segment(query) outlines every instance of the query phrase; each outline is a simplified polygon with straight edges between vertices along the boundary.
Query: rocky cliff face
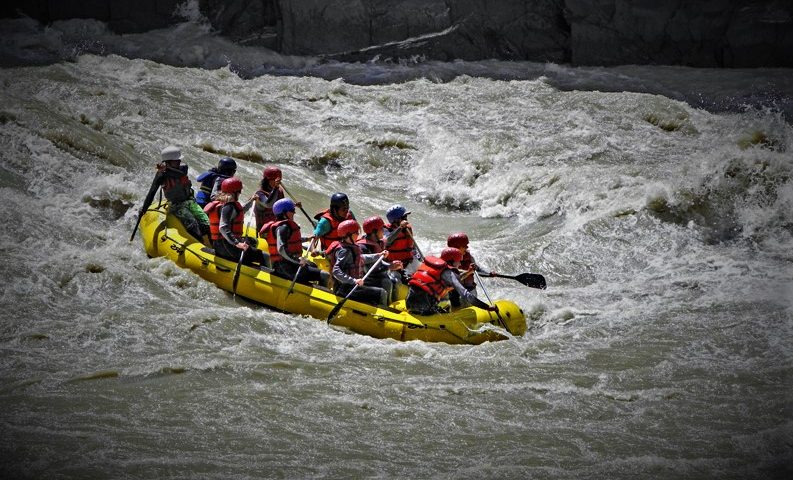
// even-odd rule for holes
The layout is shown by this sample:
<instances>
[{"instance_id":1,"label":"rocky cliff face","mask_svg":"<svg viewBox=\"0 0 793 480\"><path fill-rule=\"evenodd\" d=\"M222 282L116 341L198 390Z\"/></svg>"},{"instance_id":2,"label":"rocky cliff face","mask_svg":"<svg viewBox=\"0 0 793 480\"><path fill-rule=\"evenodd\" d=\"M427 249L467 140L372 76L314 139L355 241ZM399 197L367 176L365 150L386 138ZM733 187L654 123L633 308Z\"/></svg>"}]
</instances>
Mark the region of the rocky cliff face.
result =
<instances>
[{"instance_id":1,"label":"rocky cliff face","mask_svg":"<svg viewBox=\"0 0 793 480\"><path fill-rule=\"evenodd\" d=\"M793 2L786 0L703 0L692 2L678 0L330 0L199 0L200 9L218 31L239 43L262 45L285 54L321 56L342 60L368 60L373 58L482 59L490 58L571 63L581 65L660 64L717 67L793 67ZM179 0L95 0L88 2L65 2L54 0L5 2L1 12L8 17L18 10L45 22L75 17L100 19L120 33L159 28L179 20L173 14Z\"/></svg>"}]
</instances>

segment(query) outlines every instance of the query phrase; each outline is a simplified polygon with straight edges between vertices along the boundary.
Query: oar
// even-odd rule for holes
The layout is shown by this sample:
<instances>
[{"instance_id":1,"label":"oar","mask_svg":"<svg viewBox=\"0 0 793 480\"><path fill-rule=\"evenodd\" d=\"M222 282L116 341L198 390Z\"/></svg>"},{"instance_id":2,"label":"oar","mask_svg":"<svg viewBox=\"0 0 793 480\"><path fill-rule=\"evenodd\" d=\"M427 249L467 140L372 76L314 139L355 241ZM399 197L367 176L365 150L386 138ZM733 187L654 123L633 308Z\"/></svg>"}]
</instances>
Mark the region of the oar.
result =
<instances>
[{"instance_id":1,"label":"oar","mask_svg":"<svg viewBox=\"0 0 793 480\"><path fill-rule=\"evenodd\" d=\"M300 206L299 208L309 221L311 223L312 227L316 227L316 223L308 213ZM294 196L287 190L285 186L281 182L281 187L283 188L285 192L296 203L298 203Z\"/></svg>"},{"instance_id":2,"label":"oar","mask_svg":"<svg viewBox=\"0 0 793 480\"><path fill-rule=\"evenodd\" d=\"M248 249L242 249L239 260L235 269L232 285L232 289L233 299L236 295L236 290L244 257ZM243 232L247 231L250 225L250 219L252 215L246 215L245 226ZM243 237L243 242L245 241L245 237ZM248 248L252 248L249 244Z\"/></svg>"},{"instance_id":3,"label":"oar","mask_svg":"<svg viewBox=\"0 0 793 480\"><path fill-rule=\"evenodd\" d=\"M142 207L140 211L131 236L129 241L132 242L136 233L143 215L144 215L150 204L147 204ZM158 179L158 175L156 175L150 187L149 192L154 188L157 183ZM154 195L152 193L152 200Z\"/></svg>"},{"instance_id":4,"label":"oar","mask_svg":"<svg viewBox=\"0 0 793 480\"><path fill-rule=\"evenodd\" d=\"M494 274L490 276L496 277L507 278L515 280L531 288L544 289L548 288L547 287L546 281L542 274L522 273L518 275Z\"/></svg>"},{"instance_id":5,"label":"oar","mask_svg":"<svg viewBox=\"0 0 793 480\"><path fill-rule=\"evenodd\" d=\"M424 256L416 241L412 234L411 230L406 229L407 235L413 240L414 246L416 250L419 254L421 257L420 261L424 261Z\"/></svg>"},{"instance_id":6,"label":"oar","mask_svg":"<svg viewBox=\"0 0 793 480\"><path fill-rule=\"evenodd\" d=\"M483 292L487 299L489 304L495 306L488 294L482 283L480 275L474 269L474 274L479 282ZM511 334L512 333L496 307L495 312L499 321L504 328Z\"/></svg>"},{"instance_id":7,"label":"oar","mask_svg":"<svg viewBox=\"0 0 793 480\"><path fill-rule=\"evenodd\" d=\"M350 291L332 310L328 316L327 323L330 324L332 319L333 319L345 303L357 288L359 285L356 283L354 287ZM364 281L375 269L383 260L382 255L372 266L366 273L363 278Z\"/></svg>"},{"instance_id":8,"label":"oar","mask_svg":"<svg viewBox=\"0 0 793 480\"><path fill-rule=\"evenodd\" d=\"M304 265L305 264L301 264L298 268L292 281L289 289L287 295L288 297L292 292L294 286ZM314 246L317 239L317 237L314 237L309 245L309 247L306 251L306 254L300 258L306 258L308 254Z\"/></svg>"}]
</instances>

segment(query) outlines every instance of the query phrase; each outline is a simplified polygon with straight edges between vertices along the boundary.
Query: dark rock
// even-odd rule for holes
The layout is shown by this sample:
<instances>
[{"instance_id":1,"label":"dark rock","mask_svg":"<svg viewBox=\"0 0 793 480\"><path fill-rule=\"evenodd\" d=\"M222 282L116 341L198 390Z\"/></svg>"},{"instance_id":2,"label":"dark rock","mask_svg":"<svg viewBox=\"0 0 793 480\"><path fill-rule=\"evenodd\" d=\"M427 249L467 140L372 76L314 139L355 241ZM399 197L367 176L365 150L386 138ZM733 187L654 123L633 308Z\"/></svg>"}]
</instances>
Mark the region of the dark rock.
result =
<instances>
[{"instance_id":1,"label":"dark rock","mask_svg":"<svg viewBox=\"0 0 793 480\"><path fill-rule=\"evenodd\" d=\"M366 61L376 58L407 59L466 60L495 59L567 62L579 65L665 64L710 67L793 67L793 3L789 0L701 0L693 3L682 0L496 0L199 0L200 8L215 30L239 44L264 46L285 54L318 56L351 61ZM26 14L46 24L66 18L93 18L105 22L117 33L141 32L179 22L174 10L183 0L89 0L75 3L55 0L11 1L3 2L0 13L4 17Z\"/></svg>"}]
</instances>

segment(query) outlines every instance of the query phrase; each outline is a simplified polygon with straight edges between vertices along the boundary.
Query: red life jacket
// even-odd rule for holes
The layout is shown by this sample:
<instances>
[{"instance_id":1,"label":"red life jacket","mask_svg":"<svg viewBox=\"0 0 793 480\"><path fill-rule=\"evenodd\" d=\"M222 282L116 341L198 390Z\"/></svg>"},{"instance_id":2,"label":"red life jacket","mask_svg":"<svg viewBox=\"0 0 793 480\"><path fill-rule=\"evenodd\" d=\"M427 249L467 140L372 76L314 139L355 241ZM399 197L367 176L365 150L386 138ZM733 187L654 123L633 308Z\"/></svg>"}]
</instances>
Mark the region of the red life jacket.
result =
<instances>
[{"instance_id":1,"label":"red life jacket","mask_svg":"<svg viewBox=\"0 0 793 480\"><path fill-rule=\"evenodd\" d=\"M443 280L441 276L445 270L450 268L445 261L437 257L427 256L419 266L408 283L421 289L433 296L439 301L452 289Z\"/></svg>"},{"instance_id":2,"label":"red life jacket","mask_svg":"<svg viewBox=\"0 0 793 480\"><path fill-rule=\"evenodd\" d=\"M336 263L336 253L338 250L343 248L349 250L353 256L353 264L343 271L355 279L362 278L366 272L361 250L359 246L355 244L350 244L342 243L338 241L334 241L325 251L331 266L331 271Z\"/></svg>"},{"instance_id":3,"label":"red life jacket","mask_svg":"<svg viewBox=\"0 0 793 480\"><path fill-rule=\"evenodd\" d=\"M297 257L301 255L303 250L302 245L300 227L293 220L283 219L266 223L262 228L260 232L260 236L265 236L267 242L270 259L273 264L284 259L278 251L276 233L277 229L282 225L286 224L289 228L291 233L287 240L286 248L287 252Z\"/></svg>"},{"instance_id":4,"label":"red life jacket","mask_svg":"<svg viewBox=\"0 0 793 480\"><path fill-rule=\"evenodd\" d=\"M383 251L383 242L371 240L368 236L360 237L355 243L360 246L362 250L366 248L367 253L374 254L379 253Z\"/></svg>"},{"instance_id":5,"label":"red life jacket","mask_svg":"<svg viewBox=\"0 0 793 480\"><path fill-rule=\"evenodd\" d=\"M326 234L320 238L320 243L322 248L327 250L335 241L340 241L342 237L338 233L338 225L345 220L354 219L351 212L348 211L346 218L339 220L334 217L330 212L330 209L323 210L325 211L320 212L313 217L318 220L325 218L330 222L331 230Z\"/></svg>"},{"instance_id":6,"label":"red life jacket","mask_svg":"<svg viewBox=\"0 0 793 480\"><path fill-rule=\"evenodd\" d=\"M258 201L254 203L254 212L257 228L259 231L266 223L276 221L277 218L271 207L261 207ZM279 187L277 192L275 195L275 201L285 198L284 190ZM266 192L260 189L256 193L257 197L262 196L267 199L271 192Z\"/></svg>"},{"instance_id":7,"label":"red life jacket","mask_svg":"<svg viewBox=\"0 0 793 480\"><path fill-rule=\"evenodd\" d=\"M397 235L394 241L386 248L389 252L389 261L399 260L406 264L414 258L413 256L414 242L412 238L412 228L409 224L407 227L402 229ZM399 227L399 224L390 224L387 228L392 231Z\"/></svg>"},{"instance_id":8,"label":"red life jacket","mask_svg":"<svg viewBox=\"0 0 793 480\"><path fill-rule=\"evenodd\" d=\"M469 252L466 250L461 261L459 269L462 274L468 271L473 262L473 259ZM461 284L469 290L476 285L475 280L475 276L473 272L471 274L460 278Z\"/></svg>"},{"instance_id":9,"label":"red life jacket","mask_svg":"<svg viewBox=\"0 0 793 480\"><path fill-rule=\"evenodd\" d=\"M166 174L162 183L162 187L163 193L167 200L172 204L179 203L192 198L192 185L187 175L183 173L182 175Z\"/></svg>"},{"instance_id":10,"label":"red life jacket","mask_svg":"<svg viewBox=\"0 0 793 480\"><path fill-rule=\"evenodd\" d=\"M214 241L223 238L220 232L220 212L222 208L226 203L217 201L212 201L203 208L209 219L210 225L210 239ZM227 203L232 203L237 213L231 226L232 232L239 236L242 236L243 230L244 215L240 215L243 211L242 205L237 201Z\"/></svg>"}]
</instances>

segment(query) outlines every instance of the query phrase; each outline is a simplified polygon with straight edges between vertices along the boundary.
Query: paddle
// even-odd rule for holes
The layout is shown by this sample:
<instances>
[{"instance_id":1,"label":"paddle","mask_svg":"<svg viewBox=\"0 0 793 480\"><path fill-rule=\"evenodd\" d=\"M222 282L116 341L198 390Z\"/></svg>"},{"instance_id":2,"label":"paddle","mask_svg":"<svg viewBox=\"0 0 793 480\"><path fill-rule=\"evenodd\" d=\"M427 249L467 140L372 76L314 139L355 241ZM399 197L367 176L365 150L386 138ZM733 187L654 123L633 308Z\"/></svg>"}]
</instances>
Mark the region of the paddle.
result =
<instances>
[{"instance_id":1,"label":"paddle","mask_svg":"<svg viewBox=\"0 0 793 480\"><path fill-rule=\"evenodd\" d=\"M474 274L476 279L478 280L483 292L487 299L489 304L495 306L488 294L482 283L480 275L474 269ZM512 334L512 333L496 307L495 312L499 321L506 331Z\"/></svg>"},{"instance_id":2,"label":"paddle","mask_svg":"<svg viewBox=\"0 0 793 480\"><path fill-rule=\"evenodd\" d=\"M232 289L233 299L236 295L236 290L244 257L248 249L242 249L239 260L235 269L232 285ZM245 227L243 231L246 232L250 225L250 219L252 215L246 215ZM248 248L252 248L249 244Z\"/></svg>"},{"instance_id":3,"label":"paddle","mask_svg":"<svg viewBox=\"0 0 793 480\"><path fill-rule=\"evenodd\" d=\"M294 286L298 278L301 271L305 264L301 264L298 268L292 281L289 288L287 295L288 297L292 292ZM305 255L300 258L306 258L308 254L314 246L317 239L317 237L313 237L308 249L306 251Z\"/></svg>"},{"instance_id":4,"label":"paddle","mask_svg":"<svg viewBox=\"0 0 793 480\"><path fill-rule=\"evenodd\" d=\"M316 224L312 218L302 207L299 207L301 211L306 217L309 221L311 223L312 227L316 227ZM294 201L298 203L295 199L293 195L287 190L285 186L281 182L281 187L283 188L285 193Z\"/></svg>"},{"instance_id":5,"label":"paddle","mask_svg":"<svg viewBox=\"0 0 793 480\"><path fill-rule=\"evenodd\" d=\"M150 204L150 203L143 206L139 212L138 217L136 222L131 236L129 241L132 242L136 233L143 215L144 215ZM150 187L149 192L151 192L155 187L158 183L159 177L160 176L156 175ZM152 192L152 200L154 195Z\"/></svg>"},{"instance_id":6,"label":"paddle","mask_svg":"<svg viewBox=\"0 0 793 480\"><path fill-rule=\"evenodd\" d=\"M330 324L332 320L344 304L349 298L357 288L359 285L356 283L354 287L350 291L332 310L328 316L327 323ZM381 255L380 257L372 266L366 273L363 278L364 281L375 269L383 260L383 258Z\"/></svg>"},{"instance_id":7,"label":"paddle","mask_svg":"<svg viewBox=\"0 0 793 480\"><path fill-rule=\"evenodd\" d=\"M531 288L543 289L547 289L546 279L540 274L522 273L518 275L494 274L490 276L496 277L507 278L515 280Z\"/></svg>"}]
</instances>

